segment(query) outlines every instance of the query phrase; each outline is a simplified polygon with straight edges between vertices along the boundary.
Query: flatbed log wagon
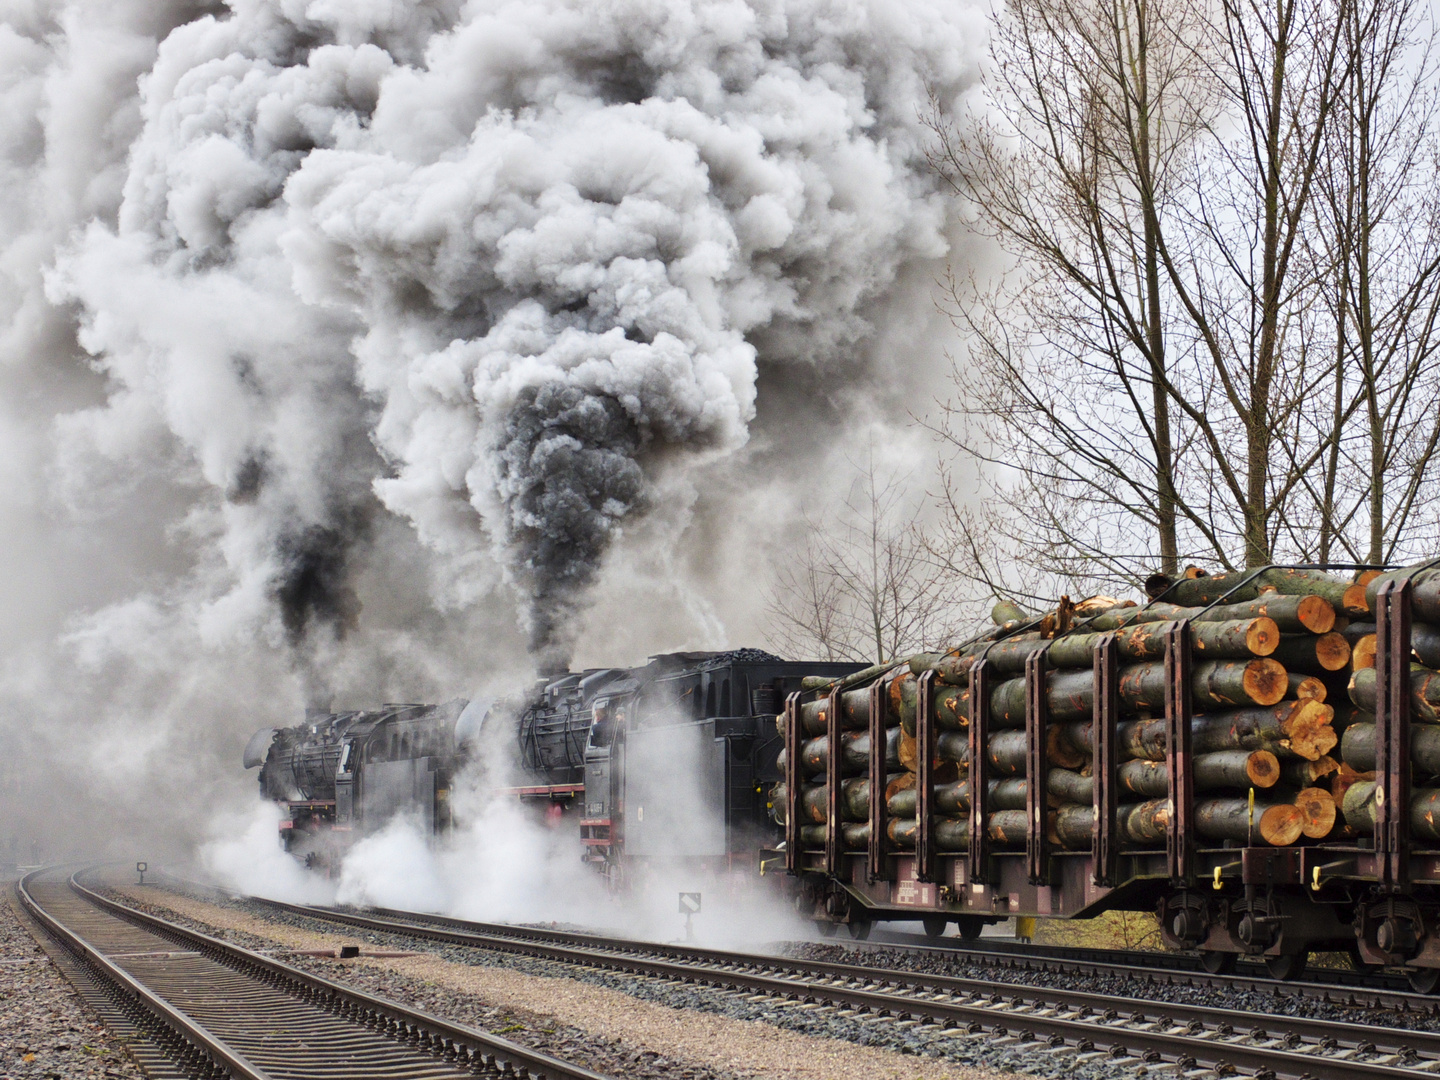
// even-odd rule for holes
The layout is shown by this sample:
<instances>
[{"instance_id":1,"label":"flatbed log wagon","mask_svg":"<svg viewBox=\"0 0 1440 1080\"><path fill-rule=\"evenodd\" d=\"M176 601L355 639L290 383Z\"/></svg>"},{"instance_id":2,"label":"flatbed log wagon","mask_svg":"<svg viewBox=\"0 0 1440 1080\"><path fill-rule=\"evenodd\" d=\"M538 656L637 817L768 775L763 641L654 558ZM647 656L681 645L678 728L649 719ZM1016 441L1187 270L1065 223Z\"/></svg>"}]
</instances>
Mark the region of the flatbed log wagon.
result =
<instances>
[{"instance_id":1,"label":"flatbed log wagon","mask_svg":"<svg viewBox=\"0 0 1440 1080\"><path fill-rule=\"evenodd\" d=\"M827 930L845 924L859 938L878 920L918 920L936 936L953 923L966 938L1009 916L1079 919L1114 910L1155 912L1168 947L1199 951L1209 971L1229 970L1239 956L1261 957L1276 978L1296 977L1310 952L1341 950L1368 964L1403 968L1418 990L1440 986L1440 782L1440 680L1431 646L1440 627L1440 570L1431 565L1337 580L1316 567L1274 568L1208 579L1152 582L1150 603L1050 612L1048 630L1008 609L997 613L998 629L962 648L836 679L812 679L788 698L777 725L784 744L771 801L784 841L762 858L784 868L793 903ZM1273 659L1275 653L1308 659L1325 704ZM1220 611L1225 623L1265 618L1271 625L1206 630ZM1161 798L1136 795L1135 773L1163 786ZM862 745L865 757L819 750ZM1342 666L1332 656L1357 641ZM1023 662L1022 686L1007 685ZM1300 636L1328 640L1312 649ZM1023 711L1011 707L1023 688Z\"/></svg>"}]
</instances>

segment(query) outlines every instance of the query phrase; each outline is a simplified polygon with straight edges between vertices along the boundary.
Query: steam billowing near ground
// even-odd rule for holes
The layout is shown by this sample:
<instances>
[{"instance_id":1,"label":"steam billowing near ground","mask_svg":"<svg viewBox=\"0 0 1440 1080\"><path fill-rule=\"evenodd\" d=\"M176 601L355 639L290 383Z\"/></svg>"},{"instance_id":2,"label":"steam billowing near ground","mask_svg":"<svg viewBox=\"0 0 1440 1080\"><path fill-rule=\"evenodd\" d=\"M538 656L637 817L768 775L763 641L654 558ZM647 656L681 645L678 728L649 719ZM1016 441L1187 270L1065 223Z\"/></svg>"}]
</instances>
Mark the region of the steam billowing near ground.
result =
<instances>
[{"instance_id":1,"label":"steam billowing near ground","mask_svg":"<svg viewBox=\"0 0 1440 1080\"><path fill-rule=\"evenodd\" d=\"M4 381L0 519L12 544L0 693L5 813L27 837L103 803L114 828L167 823L181 837L205 818L199 795L231 803L254 779L238 771L238 747L255 727L292 722L302 705L448 698L569 661L592 644L652 649L746 644L751 608L724 581L762 582L757 525L790 512L773 498L763 519L744 508L813 482L839 424L873 398L881 418L912 383L902 345L927 322L929 278L946 256L956 214L925 169L927 93L948 107L971 85L982 40L978 13L954 4L849 0L448 0L242 0L210 5L137 0L0 2L0 184L0 375ZM630 606L637 629L592 624L622 563L628 584L674 602Z\"/></svg>"}]
</instances>

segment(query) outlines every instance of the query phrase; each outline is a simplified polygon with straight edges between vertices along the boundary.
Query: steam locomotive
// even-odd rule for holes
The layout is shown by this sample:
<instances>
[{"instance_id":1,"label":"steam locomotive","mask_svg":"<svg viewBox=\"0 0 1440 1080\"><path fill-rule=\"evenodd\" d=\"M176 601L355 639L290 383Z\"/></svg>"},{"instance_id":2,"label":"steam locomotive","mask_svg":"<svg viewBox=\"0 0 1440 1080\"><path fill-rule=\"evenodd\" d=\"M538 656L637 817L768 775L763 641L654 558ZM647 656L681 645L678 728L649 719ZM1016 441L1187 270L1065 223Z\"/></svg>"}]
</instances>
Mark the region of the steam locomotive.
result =
<instances>
[{"instance_id":1,"label":"steam locomotive","mask_svg":"<svg viewBox=\"0 0 1440 1080\"><path fill-rule=\"evenodd\" d=\"M355 839L384 827L398 814L409 814L424 833L439 838L458 826L451 798L457 778L484 764L495 794L527 805L555 828L574 829L586 862L618 883L637 862L669 858L752 868L759 852L781 840L767 805L782 743L774 721L788 694L800 689L802 676L844 676L860 665L793 663L754 648L725 652L685 652L653 656L643 667L594 669L540 679L521 700L455 701L440 705L390 704L369 711L309 711L301 725L258 730L244 750L243 766L258 769L261 796L282 808L281 837L285 849L315 868L332 868Z\"/></svg>"}]
</instances>

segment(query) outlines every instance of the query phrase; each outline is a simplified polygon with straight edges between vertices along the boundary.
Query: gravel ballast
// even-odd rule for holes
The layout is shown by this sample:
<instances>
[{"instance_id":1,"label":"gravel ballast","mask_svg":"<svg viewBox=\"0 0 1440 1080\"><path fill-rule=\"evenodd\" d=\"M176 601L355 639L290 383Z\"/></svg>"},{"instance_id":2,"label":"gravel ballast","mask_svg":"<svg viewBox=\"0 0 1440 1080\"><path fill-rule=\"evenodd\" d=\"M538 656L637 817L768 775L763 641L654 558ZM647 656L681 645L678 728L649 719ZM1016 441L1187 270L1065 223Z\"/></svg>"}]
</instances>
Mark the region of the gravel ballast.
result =
<instances>
[{"instance_id":1,"label":"gravel ballast","mask_svg":"<svg viewBox=\"0 0 1440 1080\"><path fill-rule=\"evenodd\" d=\"M286 962L567 1058L616 1077L682 1077L697 1080L767 1077L788 1080L991 1080L1032 1071L1019 1061L1031 1059L1041 1074L1095 1080L1120 1076L1112 1064L1093 1068L1041 1050L1016 1051L964 1036L938 1038L936 1030L866 1022L828 1010L796 1008L704 987L677 986L655 980L389 934L345 929L243 900L219 901L147 888L114 889L115 898L248 948L271 952ZM346 961L275 952L277 944L287 950L336 950L344 944L360 944L362 957ZM370 951L414 950L414 957L384 958L363 955Z\"/></svg>"},{"instance_id":2,"label":"gravel ballast","mask_svg":"<svg viewBox=\"0 0 1440 1080\"><path fill-rule=\"evenodd\" d=\"M118 1080L143 1080L143 1075L120 1044L81 1000L12 908L9 882L4 884L7 895L0 899L0 1080L90 1080L97 1077Z\"/></svg>"}]
</instances>

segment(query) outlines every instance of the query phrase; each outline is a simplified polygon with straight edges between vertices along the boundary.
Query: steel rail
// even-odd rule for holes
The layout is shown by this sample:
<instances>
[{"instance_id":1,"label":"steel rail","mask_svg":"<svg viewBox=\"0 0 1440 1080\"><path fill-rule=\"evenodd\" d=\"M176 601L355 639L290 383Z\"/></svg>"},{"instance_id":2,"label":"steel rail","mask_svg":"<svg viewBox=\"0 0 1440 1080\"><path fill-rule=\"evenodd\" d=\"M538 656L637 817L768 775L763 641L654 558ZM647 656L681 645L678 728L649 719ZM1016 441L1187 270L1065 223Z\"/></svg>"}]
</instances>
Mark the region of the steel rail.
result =
<instances>
[{"instance_id":1,"label":"steel rail","mask_svg":"<svg viewBox=\"0 0 1440 1080\"><path fill-rule=\"evenodd\" d=\"M1098 974L1141 979L1159 985L1194 986L1222 989L1242 989L1306 997L1338 1006L1384 1008L1416 1013L1440 1013L1440 1000L1433 996L1341 982L1278 981L1265 974L1213 974L1177 966L1178 956L1157 952L1152 966L1145 953L1114 950L1078 950L999 942L992 946L968 942L959 946L924 944L894 943L894 948L909 952L927 952L946 957L967 956L981 962L1019 972ZM502 924L464 921L443 916L376 907L367 909L371 914L400 919L413 919L501 936L523 937L582 945L595 939L593 935ZM853 947L875 954L891 950L886 943L871 941ZM673 947L633 941L633 947L660 950ZM250 897L258 903L279 903L262 898ZM630 939L615 938L616 945Z\"/></svg>"},{"instance_id":2,"label":"steel rail","mask_svg":"<svg viewBox=\"0 0 1440 1080\"><path fill-rule=\"evenodd\" d=\"M41 869L30 872L17 883L17 892L26 910L90 972L111 987L156 1023L173 1034L235 1080L273 1080L270 1076L210 1032L170 1004L112 961L102 952L50 914L32 895L28 888L33 878L47 870Z\"/></svg>"},{"instance_id":3,"label":"steel rail","mask_svg":"<svg viewBox=\"0 0 1440 1080\"><path fill-rule=\"evenodd\" d=\"M700 983L810 1003L839 1005L877 1014L958 1025L973 1033L1018 1031L1028 1036L1109 1050L1117 1056L1156 1054L1175 1061L1252 1070L1258 1075L1309 1076L1317 1080L1393 1080L1437 1075L1422 1066L1440 1061L1440 1036L1418 1032L1032 987L686 946L656 944L567 932L524 929L529 938L425 925L397 917L431 919L425 915L387 910L384 918L266 900L266 904L298 915L399 935L689 983ZM1356 1061L1360 1052L1382 1054L1392 1062ZM494 925L442 919L446 924L476 928ZM1185 1028L1179 1032L1158 1029L1156 1020ZM1279 1038L1258 1026L1262 1022L1284 1032ZM1424 1046L1436 1056L1420 1059L1415 1046ZM1385 1050L1375 1049L1377 1039L1395 1044ZM1315 1041L1301 1048L1302 1029ZM1073 1016L1055 1016L1055 1009L1070 1010Z\"/></svg>"},{"instance_id":4,"label":"steel rail","mask_svg":"<svg viewBox=\"0 0 1440 1080\"><path fill-rule=\"evenodd\" d=\"M1023 944L1002 939L969 941L958 938L929 939L902 931L883 931L851 946L872 953L898 952L964 958L977 963L1023 972L1111 973L1163 984L1252 990L1313 998L1331 1004L1399 1009L1408 1012L1440 1014L1440 997L1405 990L1402 977L1386 972L1344 971L1340 969L1311 968L1298 980L1277 980L1252 961L1241 960L1242 971L1220 974L1205 972L1192 954Z\"/></svg>"},{"instance_id":5,"label":"steel rail","mask_svg":"<svg viewBox=\"0 0 1440 1080\"><path fill-rule=\"evenodd\" d=\"M509 1069L511 1074L545 1080L613 1080L607 1076L475 1028L453 1022L320 976L190 929L106 897L79 882L84 870L72 875L67 885L84 901L156 935L178 943L204 957L353 1023L358 1029L373 1030L455 1065L456 1069ZM154 994L110 961L104 961L129 983L148 994L199 1036L218 1043L217 1038ZM59 930L63 940L82 940L48 913L31 896L26 906L48 926ZM270 1076L235 1055L249 1072L232 1072L240 1080L273 1080ZM98 957L100 952L87 944L87 949Z\"/></svg>"}]
</instances>

